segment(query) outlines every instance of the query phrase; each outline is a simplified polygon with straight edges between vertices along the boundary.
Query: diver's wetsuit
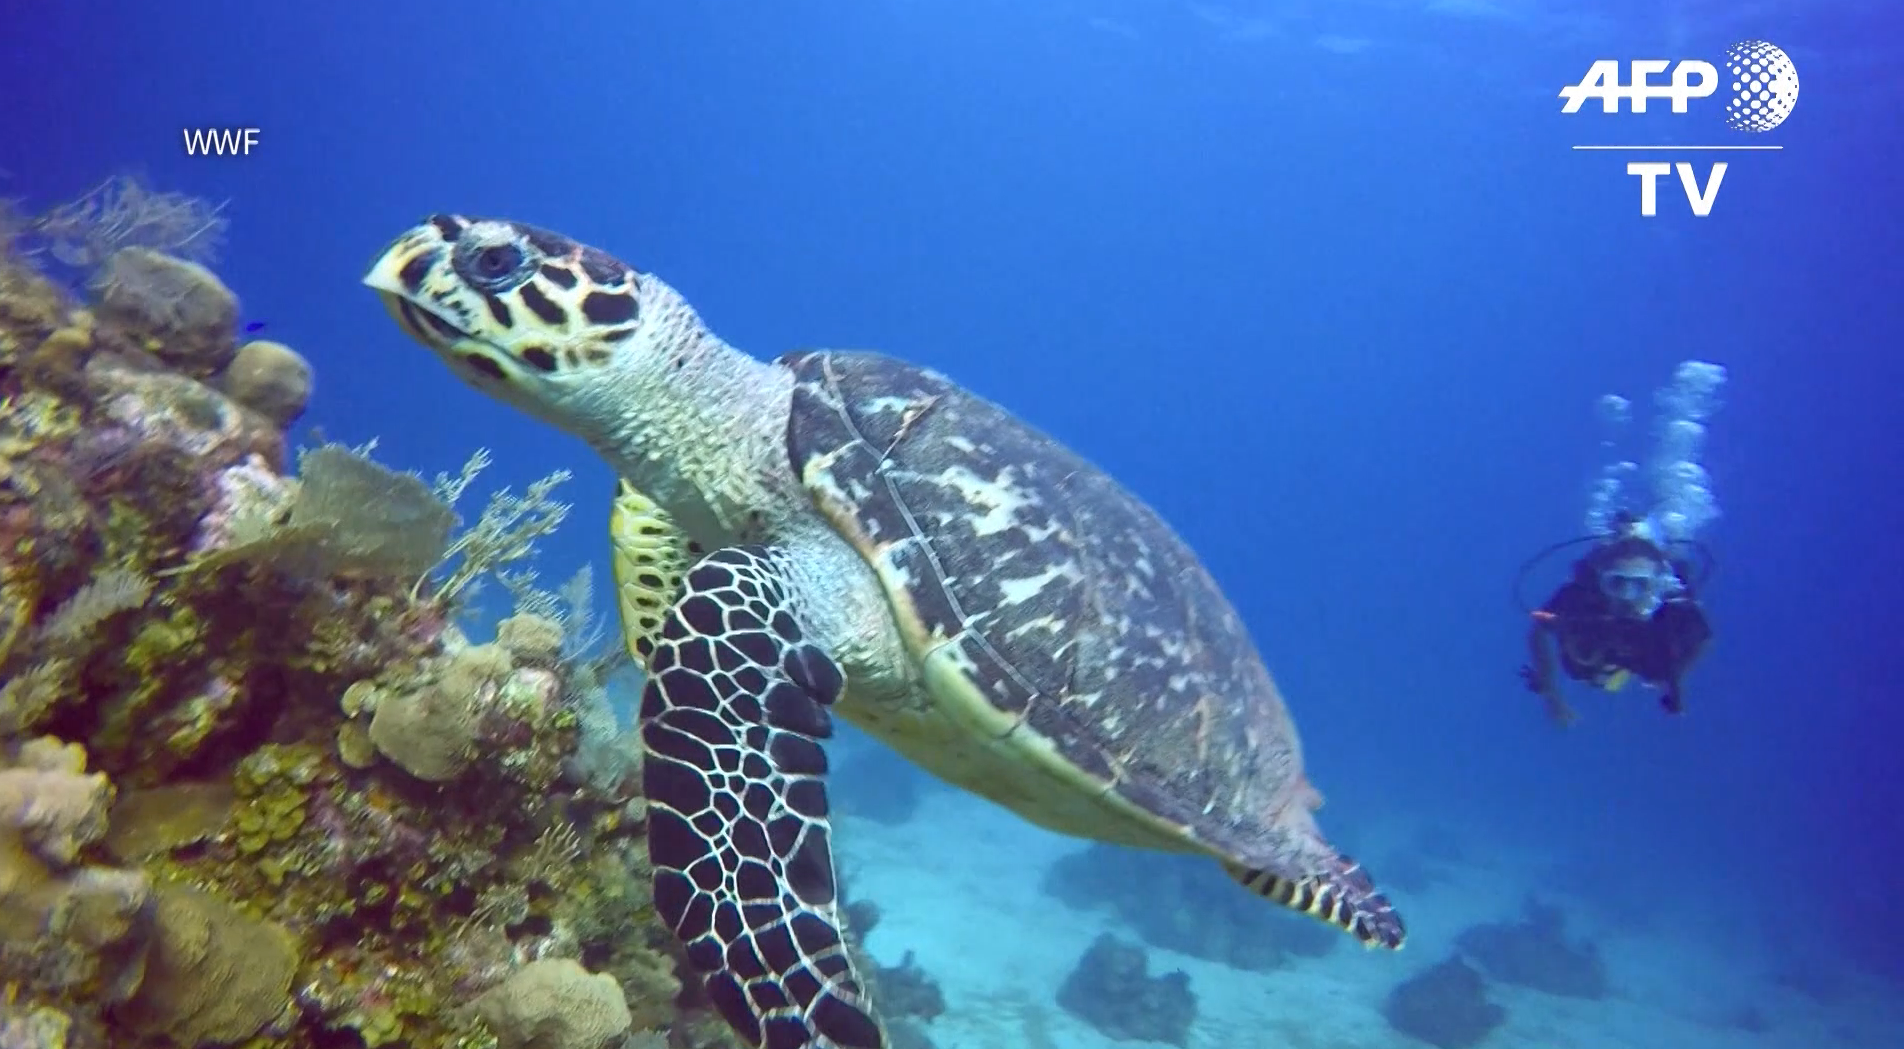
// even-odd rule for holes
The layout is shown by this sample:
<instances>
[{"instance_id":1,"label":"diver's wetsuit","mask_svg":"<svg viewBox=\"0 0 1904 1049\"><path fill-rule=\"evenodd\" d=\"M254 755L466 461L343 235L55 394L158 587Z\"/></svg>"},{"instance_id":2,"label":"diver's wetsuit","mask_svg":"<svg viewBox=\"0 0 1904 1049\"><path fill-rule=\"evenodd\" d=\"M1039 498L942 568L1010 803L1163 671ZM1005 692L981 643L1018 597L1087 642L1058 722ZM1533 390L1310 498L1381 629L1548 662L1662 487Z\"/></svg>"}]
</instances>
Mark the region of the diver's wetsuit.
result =
<instances>
[{"instance_id":1,"label":"diver's wetsuit","mask_svg":"<svg viewBox=\"0 0 1904 1049\"><path fill-rule=\"evenodd\" d=\"M1640 540L1628 539L1603 546L1576 562L1572 578L1556 590L1538 611L1528 640L1534 661L1527 674L1529 688L1543 695L1559 720L1571 720L1571 712L1559 699L1543 637L1553 634L1562 668L1568 677L1604 688L1613 684L1622 670L1662 689L1661 705L1672 714L1683 711L1681 678L1713 635L1707 619L1694 599L1683 566L1661 556L1684 588L1643 619L1622 614L1600 587L1600 570L1619 556L1631 556ZM1657 557L1657 548L1644 544Z\"/></svg>"}]
</instances>

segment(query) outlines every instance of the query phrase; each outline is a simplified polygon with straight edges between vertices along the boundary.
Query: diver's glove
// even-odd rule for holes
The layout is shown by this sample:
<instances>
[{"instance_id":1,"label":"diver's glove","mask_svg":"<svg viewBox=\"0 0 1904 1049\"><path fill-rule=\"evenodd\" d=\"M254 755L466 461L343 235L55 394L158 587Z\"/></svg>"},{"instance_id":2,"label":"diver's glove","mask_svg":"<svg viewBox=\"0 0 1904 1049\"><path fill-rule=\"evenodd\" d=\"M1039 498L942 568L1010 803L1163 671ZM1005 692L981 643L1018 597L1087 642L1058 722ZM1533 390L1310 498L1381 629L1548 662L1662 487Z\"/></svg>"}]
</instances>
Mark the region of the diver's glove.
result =
<instances>
[{"instance_id":1,"label":"diver's glove","mask_svg":"<svg viewBox=\"0 0 1904 1049\"><path fill-rule=\"evenodd\" d=\"M1543 674L1530 665L1523 664L1518 671L1527 690L1541 697L1551 720L1562 727L1569 727L1578 720L1578 715L1561 697L1554 686L1550 674Z\"/></svg>"},{"instance_id":2,"label":"diver's glove","mask_svg":"<svg viewBox=\"0 0 1904 1049\"><path fill-rule=\"evenodd\" d=\"M1663 690L1660 696L1660 703L1665 712L1672 715L1679 715L1684 713L1683 699L1677 686L1673 685Z\"/></svg>"}]
</instances>

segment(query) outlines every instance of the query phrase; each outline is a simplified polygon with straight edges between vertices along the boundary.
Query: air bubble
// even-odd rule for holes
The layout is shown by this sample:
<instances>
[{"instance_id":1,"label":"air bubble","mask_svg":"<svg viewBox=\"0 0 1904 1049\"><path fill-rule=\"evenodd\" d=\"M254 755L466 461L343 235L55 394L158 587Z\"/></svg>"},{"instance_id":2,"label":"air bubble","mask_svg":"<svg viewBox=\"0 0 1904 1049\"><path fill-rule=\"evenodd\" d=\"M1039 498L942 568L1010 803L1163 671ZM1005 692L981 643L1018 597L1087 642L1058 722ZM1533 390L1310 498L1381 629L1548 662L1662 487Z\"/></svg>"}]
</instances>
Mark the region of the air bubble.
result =
<instances>
[{"instance_id":1,"label":"air bubble","mask_svg":"<svg viewBox=\"0 0 1904 1049\"><path fill-rule=\"evenodd\" d=\"M1707 436L1705 422L1719 407L1718 392L1727 378L1723 366L1691 359L1677 366L1670 382L1653 393L1657 413L1653 448L1644 469L1653 504L1647 514L1667 539L1690 539L1721 513L1702 459ZM1629 483L1643 468L1631 461L1614 459L1602 467L1589 490L1586 525L1595 534L1607 532L1613 514L1626 506ZM1630 416L1630 402L1612 393L1598 398L1597 415L1610 432L1622 429ZM1611 449L1613 440L1602 440L1602 446Z\"/></svg>"}]
</instances>

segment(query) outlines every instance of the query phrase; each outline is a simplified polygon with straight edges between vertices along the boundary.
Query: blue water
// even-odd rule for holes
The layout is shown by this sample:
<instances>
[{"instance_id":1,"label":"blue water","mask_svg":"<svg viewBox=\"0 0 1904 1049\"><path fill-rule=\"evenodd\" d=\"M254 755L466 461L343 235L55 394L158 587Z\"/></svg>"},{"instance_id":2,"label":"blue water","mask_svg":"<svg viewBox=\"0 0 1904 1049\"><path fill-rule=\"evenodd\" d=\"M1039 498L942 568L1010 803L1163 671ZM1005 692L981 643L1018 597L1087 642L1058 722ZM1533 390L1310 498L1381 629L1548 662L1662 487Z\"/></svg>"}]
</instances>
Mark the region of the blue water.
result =
<instances>
[{"instance_id":1,"label":"blue water","mask_svg":"<svg viewBox=\"0 0 1904 1049\"><path fill-rule=\"evenodd\" d=\"M1176 524L1231 593L1293 702L1331 829L1400 813L1587 856L1666 903L1736 906L1737 920L1880 970L1904 971L1904 915L1895 886L1904 828L1898 542L1904 369L1902 16L1877 3L1610 5L1236 3L1224 10L1163 0L387 3L68 2L8 15L0 74L0 192L52 204L126 168L163 187L230 201L231 241L219 268L272 335L312 358L320 386L306 423L425 472L453 468L478 444L495 449L497 484L573 467L577 522L544 551L545 575L598 559L610 476L581 446L463 388L393 327L357 278L391 235L436 209L514 217L568 232L667 278L731 341L765 357L799 346L876 347L938 367L1064 439L1123 479ZM1723 363L1730 375L1705 454L1723 515L1704 535L1720 564L1708 598L1719 641L1688 681L1688 716L1668 720L1645 693L1574 697L1586 720L1557 732L1515 680L1525 622L1507 597L1514 566L1541 545L1577 534L1601 453L1594 404L1604 392L1645 399L1687 357ZM1668 178L1657 218L1641 219L1623 157L1570 152L1577 142L1732 140L1714 113L1561 116L1557 92L1597 58L1713 56L1749 36L1782 44L1801 68L1803 98L1769 154L1735 155L1713 215L1693 219ZM245 158L185 157L182 128L255 125L261 146Z\"/></svg>"}]
</instances>

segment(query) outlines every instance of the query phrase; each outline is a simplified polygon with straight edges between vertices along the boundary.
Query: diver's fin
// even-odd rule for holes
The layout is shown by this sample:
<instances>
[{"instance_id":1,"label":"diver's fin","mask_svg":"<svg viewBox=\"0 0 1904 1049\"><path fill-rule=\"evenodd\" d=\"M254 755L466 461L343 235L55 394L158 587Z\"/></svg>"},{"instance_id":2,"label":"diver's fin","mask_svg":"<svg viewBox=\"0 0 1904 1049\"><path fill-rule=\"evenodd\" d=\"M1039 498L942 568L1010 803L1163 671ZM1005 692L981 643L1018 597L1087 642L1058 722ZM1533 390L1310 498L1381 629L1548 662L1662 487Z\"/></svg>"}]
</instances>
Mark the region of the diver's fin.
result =
<instances>
[{"instance_id":1,"label":"diver's fin","mask_svg":"<svg viewBox=\"0 0 1904 1049\"><path fill-rule=\"evenodd\" d=\"M1360 864L1347 856L1337 856L1330 871L1295 879L1228 861L1222 863L1225 872L1249 891L1289 908L1341 927L1368 947L1401 949L1406 935L1405 926L1388 899L1377 891L1372 880Z\"/></svg>"},{"instance_id":2,"label":"diver's fin","mask_svg":"<svg viewBox=\"0 0 1904 1049\"><path fill-rule=\"evenodd\" d=\"M1548 717L1562 728L1569 727L1579 720L1577 712L1559 696L1557 692L1541 693Z\"/></svg>"},{"instance_id":3,"label":"diver's fin","mask_svg":"<svg viewBox=\"0 0 1904 1049\"><path fill-rule=\"evenodd\" d=\"M623 479L618 484L610 515L611 556L617 603L630 656L645 670L656 635L681 586L688 564L688 541L665 511Z\"/></svg>"}]
</instances>

